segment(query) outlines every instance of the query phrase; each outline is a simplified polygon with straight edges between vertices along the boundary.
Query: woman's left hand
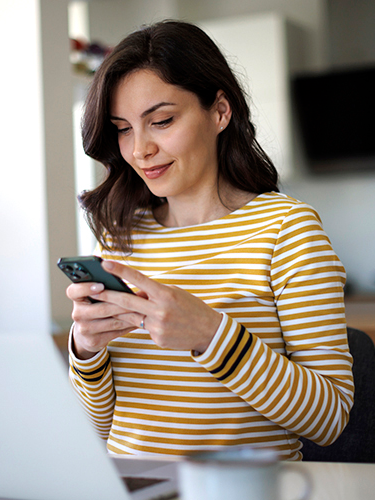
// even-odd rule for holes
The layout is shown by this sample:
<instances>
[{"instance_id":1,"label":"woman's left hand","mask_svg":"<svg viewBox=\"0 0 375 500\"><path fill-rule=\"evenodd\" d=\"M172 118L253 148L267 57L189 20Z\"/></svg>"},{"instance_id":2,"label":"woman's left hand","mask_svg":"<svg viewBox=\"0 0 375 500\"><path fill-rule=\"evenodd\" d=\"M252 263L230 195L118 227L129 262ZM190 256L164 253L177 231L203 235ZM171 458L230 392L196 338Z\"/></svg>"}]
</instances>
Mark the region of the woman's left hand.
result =
<instances>
[{"instance_id":1,"label":"woman's left hand","mask_svg":"<svg viewBox=\"0 0 375 500\"><path fill-rule=\"evenodd\" d=\"M110 261L103 261L102 266L106 271L123 279L137 287L140 291L136 295L105 290L93 297L104 302L117 305L127 311L139 314L139 326L143 322L144 328L149 331L151 337L157 345L163 348L179 350L191 350L203 353L207 348L215 334L221 322L222 317L220 313L211 308L201 300L193 295L175 286L161 284L153 280L136 270L127 266ZM115 317L121 321L121 313Z\"/></svg>"}]
</instances>

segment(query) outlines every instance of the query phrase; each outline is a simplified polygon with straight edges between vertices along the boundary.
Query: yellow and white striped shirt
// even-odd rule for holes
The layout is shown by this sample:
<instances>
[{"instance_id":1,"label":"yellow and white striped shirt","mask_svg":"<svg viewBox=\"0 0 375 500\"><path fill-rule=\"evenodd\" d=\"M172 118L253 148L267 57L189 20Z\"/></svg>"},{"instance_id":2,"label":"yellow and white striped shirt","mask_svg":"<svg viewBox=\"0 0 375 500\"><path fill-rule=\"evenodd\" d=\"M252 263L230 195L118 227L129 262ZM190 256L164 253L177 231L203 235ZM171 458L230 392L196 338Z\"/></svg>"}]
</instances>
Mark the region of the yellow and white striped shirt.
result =
<instances>
[{"instance_id":1,"label":"yellow and white striped shirt","mask_svg":"<svg viewBox=\"0 0 375 500\"><path fill-rule=\"evenodd\" d=\"M352 360L348 350L343 295L345 272L322 228L318 215L311 207L282 194L272 192L259 195L245 206L217 220L192 227L170 228L159 225L148 211L133 233L133 254L125 258L120 252L102 252L102 257L124 262L163 284L176 285L190 292L222 314L222 322L207 351L197 357L191 352L160 349L151 339L147 331L137 330L113 341L93 358L82 362L71 355L71 380L90 418L112 453L184 455L192 451L231 445L248 445L276 448L282 459L301 460L299 434L323 445L333 442L345 427L353 400Z\"/></svg>"}]
</instances>

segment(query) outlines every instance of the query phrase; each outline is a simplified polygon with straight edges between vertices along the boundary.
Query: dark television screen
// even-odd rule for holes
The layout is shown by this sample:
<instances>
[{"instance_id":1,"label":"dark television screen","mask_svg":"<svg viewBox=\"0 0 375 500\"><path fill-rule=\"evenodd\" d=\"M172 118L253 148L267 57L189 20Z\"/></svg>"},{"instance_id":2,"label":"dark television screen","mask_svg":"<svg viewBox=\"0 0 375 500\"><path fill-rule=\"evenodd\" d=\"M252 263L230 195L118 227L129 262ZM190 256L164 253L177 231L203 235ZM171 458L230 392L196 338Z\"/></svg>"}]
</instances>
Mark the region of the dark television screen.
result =
<instances>
[{"instance_id":1,"label":"dark television screen","mask_svg":"<svg viewBox=\"0 0 375 500\"><path fill-rule=\"evenodd\" d=\"M334 160L344 158L361 158L375 155L375 67L365 68L319 74L298 76L293 79L292 84L293 96L306 153L311 160Z\"/></svg>"}]
</instances>

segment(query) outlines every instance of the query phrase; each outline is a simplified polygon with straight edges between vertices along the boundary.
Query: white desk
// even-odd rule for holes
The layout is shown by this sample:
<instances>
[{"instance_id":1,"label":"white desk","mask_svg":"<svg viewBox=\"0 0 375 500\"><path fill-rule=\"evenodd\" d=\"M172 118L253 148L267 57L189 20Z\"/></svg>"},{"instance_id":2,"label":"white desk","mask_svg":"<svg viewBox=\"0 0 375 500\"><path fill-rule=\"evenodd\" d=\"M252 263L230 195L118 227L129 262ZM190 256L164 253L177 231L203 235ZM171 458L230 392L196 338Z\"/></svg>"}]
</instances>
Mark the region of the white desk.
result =
<instances>
[{"instance_id":1,"label":"white desk","mask_svg":"<svg viewBox=\"0 0 375 500\"><path fill-rule=\"evenodd\" d=\"M300 468L305 470L310 476L312 483L312 494L309 500L375 500L375 464L328 463L320 462L284 462L290 464L298 470ZM302 476L296 473L288 473L282 476L281 489L282 489L281 500L296 500L300 494L304 489ZM170 461L166 458L156 458L153 464L161 474L157 473L154 477L165 477L163 467L157 468ZM128 456L113 458L117 468L121 474L121 462L129 460ZM137 460L132 459L136 474L142 477L142 472L136 464ZM144 458L139 457L139 461L143 462ZM132 472L127 466L127 472ZM146 460L145 463L151 462Z\"/></svg>"},{"instance_id":2,"label":"white desk","mask_svg":"<svg viewBox=\"0 0 375 500\"><path fill-rule=\"evenodd\" d=\"M307 471L311 477L313 485L312 495L310 500L373 500L375 497L375 464L323 463L325 462L300 462L295 464L297 468L301 467ZM296 474L290 474L282 483L285 492L282 496L282 500L294 500L302 490L303 486L302 479Z\"/></svg>"}]
</instances>

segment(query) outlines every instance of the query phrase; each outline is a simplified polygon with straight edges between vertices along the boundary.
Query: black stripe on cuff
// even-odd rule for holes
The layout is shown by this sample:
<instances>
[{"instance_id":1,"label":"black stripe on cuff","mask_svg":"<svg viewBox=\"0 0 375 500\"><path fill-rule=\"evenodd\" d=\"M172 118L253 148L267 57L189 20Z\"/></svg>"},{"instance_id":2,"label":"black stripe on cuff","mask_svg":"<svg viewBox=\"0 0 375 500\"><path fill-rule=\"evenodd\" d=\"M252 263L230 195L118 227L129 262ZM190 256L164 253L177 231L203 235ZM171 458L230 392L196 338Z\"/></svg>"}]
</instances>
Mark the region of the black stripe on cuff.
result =
<instances>
[{"instance_id":1,"label":"black stripe on cuff","mask_svg":"<svg viewBox=\"0 0 375 500\"><path fill-rule=\"evenodd\" d=\"M98 381L102 378L103 374L106 370L110 362L110 358L108 358L106 362L100 367L90 372L84 372L80 370L73 365L74 370L79 376L82 380L90 382L94 382ZM98 377L90 378L86 378L89 376L98 373L101 372L103 373Z\"/></svg>"},{"instance_id":2,"label":"black stripe on cuff","mask_svg":"<svg viewBox=\"0 0 375 500\"><path fill-rule=\"evenodd\" d=\"M226 378L232 374L239 364L242 358L245 353L250 347L252 343L252 334L246 331L245 327L241 324L241 329L237 339L235 343L225 357L221 365L217 368L211 371L210 371L213 375L223 370L228 363L231 358L242 340L246 332L250 335L248 340L235 361L229 370L223 375L217 378L218 380L222 380Z\"/></svg>"}]
</instances>

